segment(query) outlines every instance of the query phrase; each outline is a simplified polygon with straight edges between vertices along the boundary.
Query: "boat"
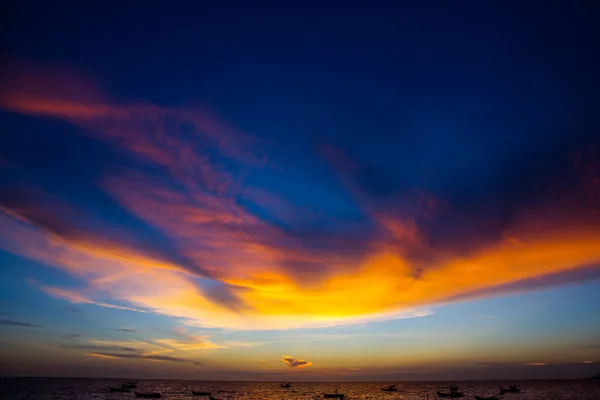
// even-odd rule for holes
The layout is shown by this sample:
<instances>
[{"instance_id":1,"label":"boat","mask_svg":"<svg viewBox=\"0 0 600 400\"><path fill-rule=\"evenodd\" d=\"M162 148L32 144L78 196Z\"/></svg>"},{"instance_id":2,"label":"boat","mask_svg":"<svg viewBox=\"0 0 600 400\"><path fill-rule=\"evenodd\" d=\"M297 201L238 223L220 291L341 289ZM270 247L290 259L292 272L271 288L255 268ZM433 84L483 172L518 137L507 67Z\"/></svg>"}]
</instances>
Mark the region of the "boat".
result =
<instances>
[{"instance_id":1,"label":"boat","mask_svg":"<svg viewBox=\"0 0 600 400\"><path fill-rule=\"evenodd\" d=\"M438 386L437 390L436 394L437 393L438 397L442 397L457 398L464 397L464 393L460 391L458 387L452 384L449 388L449 392L444 392L440 389L445 389Z\"/></svg>"},{"instance_id":2,"label":"boat","mask_svg":"<svg viewBox=\"0 0 600 400\"><path fill-rule=\"evenodd\" d=\"M129 388L121 387L109 387L109 391L112 392L130 392L130 390Z\"/></svg>"},{"instance_id":3,"label":"boat","mask_svg":"<svg viewBox=\"0 0 600 400\"><path fill-rule=\"evenodd\" d=\"M475 399L478 400L498 400L498 399L497 395L495 395L487 397L480 396L474 395Z\"/></svg>"},{"instance_id":4,"label":"boat","mask_svg":"<svg viewBox=\"0 0 600 400\"><path fill-rule=\"evenodd\" d=\"M338 392L338 389L336 389L334 393L323 393L324 398L332 398L341 399L345 399L345 395L343 394Z\"/></svg>"},{"instance_id":5,"label":"boat","mask_svg":"<svg viewBox=\"0 0 600 400\"><path fill-rule=\"evenodd\" d=\"M161 394L157 392L135 392L135 396L138 398L161 398Z\"/></svg>"},{"instance_id":6,"label":"boat","mask_svg":"<svg viewBox=\"0 0 600 400\"><path fill-rule=\"evenodd\" d=\"M290 388L292 383L290 382L284 382L280 384L281 388Z\"/></svg>"},{"instance_id":7,"label":"boat","mask_svg":"<svg viewBox=\"0 0 600 400\"><path fill-rule=\"evenodd\" d=\"M396 386L397 385L389 385L389 386L381 388L382 391L394 392L398 390Z\"/></svg>"},{"instance_id":8,"label":"boat","mask_svg":"<svg viewBox=\"0 0 600 400\"><path fill-rule=\"evenodd\" d=\"M509 385L508 388L504 388L500 387L499 388L501 394L508 393L517 393L521 391L519 385Z\"/></svg>"},{"instance_id":9,"label":"boat","mask_svg":"<svg viewBox=\"0 0 600 400\"><path fill-rule=\"evenodd\" d=\"M191 390L193 396L211 396L211 392L201 391L197 391Z\"/></svg>"},{"instance_id":10,"label":"boat","mask_svg":"<svg viewBox=\"0 0 600 400\"><path fill-rule=\"evenodd\" d=\"M138 381L126 381L122 385L121 384L122 388L132 389L137 388L137 385Z\"/></svg>"}]
</instances>

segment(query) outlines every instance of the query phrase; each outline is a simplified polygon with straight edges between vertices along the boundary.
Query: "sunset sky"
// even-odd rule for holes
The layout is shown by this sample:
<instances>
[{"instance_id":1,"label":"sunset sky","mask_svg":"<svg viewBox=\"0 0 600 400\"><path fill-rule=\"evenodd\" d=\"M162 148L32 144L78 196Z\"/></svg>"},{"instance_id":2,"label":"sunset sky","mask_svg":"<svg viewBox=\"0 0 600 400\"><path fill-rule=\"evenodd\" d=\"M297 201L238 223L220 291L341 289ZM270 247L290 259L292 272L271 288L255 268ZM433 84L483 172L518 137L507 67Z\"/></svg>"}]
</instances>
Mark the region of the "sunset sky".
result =
<instances>
[{"instance_id":1,"label":"sunset sky","mask_svg":"<svg viewBox=\"0 0 600 400\"><path fill-rule=\"evenodd\" d=\"M526 378L579 378L597 373L600 367L600 87L597 24L589 2L466 2L460 9L444 2L268 3L196 2L194 6L121 1L117 6L68 3L63 7L19 0L2 19L2 66L0 70L0 374L14 376L69 376L255 380L372 380Z\"/></svg>"}]
</instances>

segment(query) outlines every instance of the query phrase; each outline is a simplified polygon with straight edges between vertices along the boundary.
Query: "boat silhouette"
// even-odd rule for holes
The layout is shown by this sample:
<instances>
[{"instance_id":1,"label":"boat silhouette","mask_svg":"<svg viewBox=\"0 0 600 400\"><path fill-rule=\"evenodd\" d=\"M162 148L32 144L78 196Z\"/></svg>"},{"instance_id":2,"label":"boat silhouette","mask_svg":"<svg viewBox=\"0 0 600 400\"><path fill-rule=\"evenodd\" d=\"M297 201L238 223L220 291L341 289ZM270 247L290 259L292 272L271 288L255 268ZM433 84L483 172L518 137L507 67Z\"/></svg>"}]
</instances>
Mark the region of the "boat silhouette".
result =
<instances>
[{"instance_id":1,"label":"boat silhouette","mask_svg":"<svg viewBox=\"0 0 600 400\"><path fill-rule=\"evenodd\" d=\"M344 399L345 397L345 395L341 393L338 392L338 389L336 389L334 393L323 393L324 398L331 398Z\"/></svg>"},{"instance_id":2,"label":"boat silhouette","mask_svg":"<svg viewBox=\"0 0 600 400\"><path fill-rule=\"evenodd\" d=\"M109 387L109 391L112 392L130 392L130 390L129 388L121 387Z\"/></svg>"},{"instance_id":3,"label":"boat silhouette","mask_svg":"<svg viewBox=\"0 0 600 400\"><path fill-rule=\"evenodd\" d=\"M508 388L504 388L500 387L499 388L501 394L508 393L517 393L521 391L520 386L518 385L509 385Z\"/></svg>"},{"instance_id":4,"label":"boat silhouette","mask_svg":"<svg viewBox=\"0 0 600 400\"><path fill-rule=\"evenodd\" d=\"M134 393L137 398L161 398L161 394L157 392L136 392Z\"/></svg>"},{"instance_id":5,"label":"boat silhouette","mask_svg":"<svg viewBox=\"0 0 600 400\"><path fill-rule=\"evenodd\" d=\"M382 391L385 391L394 392L398 390L396 386L397 385L389 385L389 386L381 388Z\"/></svg>"},{"instance_id":6,"label":"boat silhouette","mask_svg":"<svg viewBox=\"0 0 600 400\"><path fill-rule=\"evenodd\" d=\"M449 392L444 392L440 389L446 389L438 386L437 390L436 394L437 393L438 397L442 397L457 398L464 397L464 393L460 391L459 390L458 386L452 385L449 388Z\"/></svg>"}]
</instances>

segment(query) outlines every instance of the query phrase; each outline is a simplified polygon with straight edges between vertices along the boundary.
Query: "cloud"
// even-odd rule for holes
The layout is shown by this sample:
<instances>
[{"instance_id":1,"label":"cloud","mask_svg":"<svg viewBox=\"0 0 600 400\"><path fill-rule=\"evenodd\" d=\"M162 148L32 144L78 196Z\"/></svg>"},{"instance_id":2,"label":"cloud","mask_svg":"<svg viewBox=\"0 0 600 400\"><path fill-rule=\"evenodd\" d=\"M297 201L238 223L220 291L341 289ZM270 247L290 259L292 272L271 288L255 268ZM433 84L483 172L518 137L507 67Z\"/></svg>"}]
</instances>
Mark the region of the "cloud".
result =
<instances>
[{"instance_id":1,"label":"cloud","mask_svg":"<svg viewBox=\"0 0 600 400\"><path fill-rule=\"evenodd\" d=\"M282 355L282 356L281 360L290 368L302 368L307 367L312 365L312 363L304 360L296 359L290 356Z\"/></svg>"},{"instance_id":2,"label":"cloud","mask_svg":"<svg viewBox=\"0 0 600 400\"><path fill-rule=\"evenodd\" d=\"M353 372L360 372L361 370L361 368L348 368L348 371Z\"/></svg>"},{"instance_id":3,"label":"cloud","mask_svg":"<svg viewBox=\"0 0 600 400\"><path fill-rule=\"evenodd\" d=\"M75 72L33 66L14 69L0 92L0 106L11 112L62 121L77 128L80 136L67 129L60 140L43 135L28 137L13 163L0 192L0 248L67 272L83 283L79 290L41 286L48 294L74 303L89 304L126 311L151 312L181 318L186 325L238 329L284 329L363 323L373 320L429 316L429 305L531 290L596 279L600 270L600 211L597 158L593 147L578 143L583 152L550 143L537 143L535 149L494 164L474 151L456 159L448 156L446 168L424 168L421 161L432 157L418 152L398 154L396 168L389 168L333 146L322 146L320 153L343 187L334 197L354 211L321 210L321 204L297 204L274 187L258 187L258 179L247 179L273 166L266 141L239 130L205 108L171 108L140 102L117 102L95 84ZM59 182L70 171L79 171L72 181L85 201L78 201L51 182ZM43 153L31 155L29 144L44 139ZM288 173L294 187L313 186ZM182 339L178 343L163 341L162 346L191 346ZM42 167L37 164L50 153L56 155ZM267 172L278 180L285 177L274 169ZM503 155L493 148L494 159Z\"/></svg>"},{"instance_id":4,"label":"cloud","mask_svg":"<svg viewBox=\"0 0 600 400\"><path fill-rule=\"evenodd\" d=\"M138 332L138 330L129 328L114 328L112 329L116 331L129 332Z\"/></svg>"},{"instance_id":5,"label":"cloud","mask_svg":"<svg viewBox=\"0 0 600 400\"><path fill-rule=\"evenodd\" d=\"M582 266L578 269L559 272L540 277L536 277L524 279L514 282L480 289L470 292L462 293L449 299L450 300L466 300L497 295L504 295L525 292L530 290L546 288L581 282L592 281L600 279L600 268L595 265L593 266ZM494 318L490 316L478 316L482 318Z\"/></svg>"},{"instance_id":6,"label":"cloud","mask_svg":"<svg viewBox=\"0 0 600 400\"><path fill-rule=\"evenodd\" d=\"M223 348L224 346L207 341L208 337L199 337L195 340L183 341L172 339L158 339L154 341L157 344L169 349L181 351L189 351L203 349L208 349Z\"/></svg>"},{"instance_id":7,"label":"cloud","mask_svg":"<svg viewBox=\"0 0 600 400\"><path fill-rule=\"evenodd\" d=\"M263 345L268 343L266 342L259 342L239 341L226 341L222 343L224 347L237 347L246 348L262 346Z\"/></svg>"},{"instance_id":8,"label":"cloud","mask_svg":"<svg viewBox=\"0 0 600 400\"><path fill-rule=\"evenodd\" d=\"M102 358L136 359L152 361L186 362L198 365L203 365L198 361L189 359L187 356L193 351L201 349L210 348L213 344L205 338L203 342L183 343L170 339L142 340L127 340L123 341L115 340L89 340L83 343L67 344L54 344L50 346L68 350L81 351L85 351L87 355Z\"/></svg>"},{"instance_id":9,"label":"cloud","mask_svg":"<svg viewBox=\"0 0 600 400\"><path fill-rule=\"evenodd\" d=\"M79 334L72 333L68 333L64 335L64 337L65 339L72 340L80 338L82 336Z\"/></svg>"},{"instance_id":10,"label":"cloud","mask_svg":"<svg viewBox=\"0 0 600 400\"><path fill-rule=\"evenodd\" d=\"M548 365L547 363L539 362L534 362L530 363L526 363L523 365L532 366L544 366Z\"/></svg>"},{"instance_id":11,"label":"cloud","mask_svg":"<svg viewBox=\"0 0 600 400\"><path fill-rule=\"evenodd\" d=\"M87 298L81 294L75 291L69 290L53 287L43 287L42 285L42 290L52 296L69 301L75 303L96 305L97 306L122 310L138 312L145 313L145 311L139 309L100 302L91 300Z\"/></svg>"},{"instance_id":12,"label":"cloud","mask_svg":"<svg viewBox=\"0 0 600 400\"><path fill-rule=\"evenodd\" d=\"M120 345L105 345L83 344L58 344L53 347L63 348L61 349L80 350L102 351L111 350L115 350L136 353L140 352L140 348L119 346Z\"/></svg>"},{"instance_id":13,"label":"cloud","mask_svg":"<svg viewBox=\"0 0 600 400\"><path fill-rule=\"evenodd\" d=\"M487 362L481 361L483 362L476 362L475 364L488 367L493 367L504 366L513 365L509 363L497 362Z\"/></svg>"},{"instance_id":14,"label":"cloud","mask_svg":"<svg viewBox=\"0 0 600 400\"><path fill-rule=\"evenodd\" d=\"M0 319L0 323L1 325L5 325L23 327L39 328L42 325L39 325L31 323L5 319Z\"/></svg>"},{"instance_id":15,"label":"cloud","mask_svg":"<svg viewBox=\"0 0 600 400\"><path fill-rule=\"evenodd\" d=\"M151 361L162 361L182 363L190 363L199 366L203 365L201 362L182 358L169 356L151 355L134 354L122 353L118 353L99 352L95 353L89 353L88 355L101 358L107 358L130 359L139 359Z\"/></svg>"}]
</instances>

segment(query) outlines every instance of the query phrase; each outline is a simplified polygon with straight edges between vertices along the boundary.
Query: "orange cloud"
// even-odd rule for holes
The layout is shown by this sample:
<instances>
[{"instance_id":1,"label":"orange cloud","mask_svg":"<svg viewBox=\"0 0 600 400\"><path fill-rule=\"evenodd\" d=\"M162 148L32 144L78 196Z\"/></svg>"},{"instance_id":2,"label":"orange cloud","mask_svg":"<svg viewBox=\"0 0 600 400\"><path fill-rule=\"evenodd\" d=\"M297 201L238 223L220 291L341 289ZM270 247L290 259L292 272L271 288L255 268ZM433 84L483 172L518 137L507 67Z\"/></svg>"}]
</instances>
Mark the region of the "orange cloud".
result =
<instances>
[{"instance_id":1,"label":"orange cloud","mask_svg":"<svg viewBox=\"0 0 600 400\"><path fill-rule=\"evenodd\" d=\"M49 206L36 194L25 194L23 198L0 197L0 248L66 271L83 281L83 289L44 288L48 294L73 302L134 311L150 311L186 319L189 324L240 329L274 329L356 323L377 319L428 316L427 307L444 302L521 290L556 282L586 268L597 271L600 264L600 216L595 199L598 183L594 167L584 163L584 183L591 194L583 204L557 211L554 203L517 212L492 235L466 234L460 229L481 222L477 219L461 218L441 235L443 245L435 245L432 234L435 217L453 215L447 203L422 189L387 201L377 201L351 177L360 167L337 149L326 150L345 173L344 179L372 224L338 234L291 231L269 223L250 212L237 200L241 192L253 201L277 208L278 218L293 218L296 209L275 193L247 190L242 173L234 174L223 165L222 159L234 162L242 170L269 164L261 153L262 141L231 126L204 109L173 109L147 104L116 104L101 89L72 73L54 72L50 80L38 72L13 77L0 93L0 105L7 110L29 115L56 118L81 128L83 134L104 142L126 158L155 167L160 173L147 173L144 168L125 167L99 181L99 187L129 213L173 242L173 258L149 246L128 241L113 231L99 233L69 224L88 216L75 214L72 207ZM124 307L96 299L102 298L128 304ZM394 206L399 202L407 206L400 212ZM164 342L175 349L182 343ZM218 159L206 149L217 149Z\"/></svg>"},{"instance_id":2,"label":"orange cloud","mask_svg":"<svg viewBox=\"0 0 600 400\"><path fill-rule=\"evenodd\" d=\"M312 365L312 363L304 360L296 359L290 356L284 355L282 355L282 359L281 360L290 368L304 368Z\"/></svg>"}]
</instances>

